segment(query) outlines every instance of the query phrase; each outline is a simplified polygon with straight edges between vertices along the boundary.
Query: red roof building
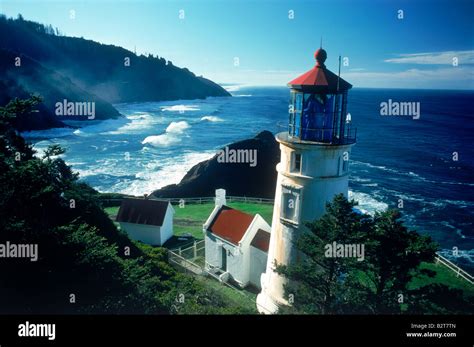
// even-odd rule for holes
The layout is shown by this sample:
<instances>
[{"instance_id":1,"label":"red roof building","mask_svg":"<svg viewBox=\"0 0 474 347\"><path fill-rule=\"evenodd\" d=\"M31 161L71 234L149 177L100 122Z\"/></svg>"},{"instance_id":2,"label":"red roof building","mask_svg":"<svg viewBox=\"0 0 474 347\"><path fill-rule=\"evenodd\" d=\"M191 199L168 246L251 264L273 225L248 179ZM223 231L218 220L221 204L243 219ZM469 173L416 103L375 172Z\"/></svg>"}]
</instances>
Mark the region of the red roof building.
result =
<instances>
[{"instance_id":1,"label":"red roof building","mask_svg":"<svg viewBox=\"0 0 474 347\"><path fill-rule=\"evenodd\" d=\"M260 289L260 278L266 267L270 238L271 227L268 224L259 214L253 215L243 212L221 204L216 199L216 205L214 209L203 227L205 234L205 255L206 267L208 271L217 275L223 281L231 280L243 287L250 284Z\"/></svg>"},{"instance_id":2,"label":"red roof building","mask_svg":"<svg viewBox=\"0 0 474 347\"><path fill-rule=\"evenodd\" d=\"M251 223L254 217L252 215L239 211L223 205L217 214L209 228L210 231L216 235L236 245L240 242L245 234Z\"/></svg>"}]
</instances>

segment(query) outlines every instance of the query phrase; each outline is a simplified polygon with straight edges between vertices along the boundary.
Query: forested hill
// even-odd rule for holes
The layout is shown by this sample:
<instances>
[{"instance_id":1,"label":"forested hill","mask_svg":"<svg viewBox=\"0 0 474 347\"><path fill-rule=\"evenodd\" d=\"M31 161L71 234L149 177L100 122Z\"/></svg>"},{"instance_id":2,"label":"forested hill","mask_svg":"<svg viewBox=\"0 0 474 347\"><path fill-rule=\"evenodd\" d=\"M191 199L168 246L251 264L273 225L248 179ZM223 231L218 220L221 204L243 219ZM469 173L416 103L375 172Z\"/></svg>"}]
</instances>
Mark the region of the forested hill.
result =
<instances>
[{"instance_id":1,"label":"forested hill","mask_svg":"<svg viewBox=\"0 0 474 347\"><path fill-rule=\"evenodd\" d=\"M0 20L0 48L8 49L22 53L38 61L47 67L57 71L68 77L78 85L110 102L132 102L204 98L210 96L226 96L230 95L222 87L206 79L196 76L186 68L179 68L163 58L151 56L137 56L132 52L120 47L102 44L86 39L58 35L59 31L35 22L24 20L20 17L14 20L2 16ZM130 66L125 66L125 58L130 58Z\"/></svg>"},{"instance_id":2,"label":"forested hill","mask_svg":"<svg viewBox=\"0 0 474 347\"><path fill-rule=\"evenodd\" d=\"M34 124L23 124L25 129L41 129L61 125L61 119L56 119L50 106L63 99L65 93L70 101L100 101L97 119L113 118L119 115L109 103L157 101L185 99L197 99L212 96L230 96L227 91L210 80L196 76L187 69L174 66L171 62L157 56L137 56L132 52L120 47L102 44L81 38L63 36L58 29L34 22L25 20L20 16L15 20L0 14L0 51L4 69L1 73L2 87L0 91L0 99L4 103L13 97L25 97L25 94L35 93L39 94L44 93L44 104L52 115ZM15 60L10 57L23 57L21 66L15 66ZM29 65L29 70L18 73L25 65ZM13 89L22 91L18 95L11 93ZM64 93L55 93L62 89ZM14 73L6 73L7 70Z\"/></svg>"},{"instance_id":3,"label":"forested hill","mask_svg":"<svg viewBox=\"0 0 474 347\"><path fill-rule=\"evenodd\" d=\"M10 51L0 49L0 104L4 105L14 98L28 98L31 93L41 95L45 103L38 105L38 112L33 114L22 114L17 116L13 122L16 129L20 131L35 129L45 129L63 126L63 118L55 116L55 102L61 102L65 99L72 101L85 101L94 102L96 114L95 119L100 120L120 117L120 113L109 103L84 89L80 88L68 78L56 72L45 67L27 56ZM21 68L16 67L13 63L16 57L21 57ZM74 119L74 117L68 117L68 119ZM84 120L79 117L77 120Z\"/></svg>"}]
</instances>

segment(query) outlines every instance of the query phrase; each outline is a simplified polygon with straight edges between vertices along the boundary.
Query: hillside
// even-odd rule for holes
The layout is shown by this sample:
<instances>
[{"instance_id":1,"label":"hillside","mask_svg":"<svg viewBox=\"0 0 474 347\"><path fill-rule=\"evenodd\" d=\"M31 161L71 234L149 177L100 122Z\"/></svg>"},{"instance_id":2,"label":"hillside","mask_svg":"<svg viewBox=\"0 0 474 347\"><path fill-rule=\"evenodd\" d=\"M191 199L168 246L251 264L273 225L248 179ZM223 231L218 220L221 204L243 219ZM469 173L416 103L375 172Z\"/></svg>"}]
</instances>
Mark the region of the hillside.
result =
<instances>
[{"instance_id":1,"label":"hillside","mask_svg":"<svg viewBox=\"0 0 474 347\"><path fill-rule=\"evenodd\" d=\"M5 104L10 100L16 97L21 98L26 98L32 93L39 94L44 98L43 102L39 107L39 112L32 115L22 115L15 120L15 128L21 131L32 129L45 129L53 127L60 127L64 126L61 120L84 120L84 118L67 116L63 118L57 117L54 112L56 103L61 102L65 99L73 102L77 101L79 102L86 101L95 103L95 119L100 120L121 117L120 113L109 103L85 90L79 87L68 78L55 71L46 68L36 61L24 55L18 55L21 59L21 67L16 67L13 63L18 54L13 52L0 49L0 74L2 78L0 81L0 104Z\"/></svg>"},{"instance_id":2,"label":"hillside","mask_svg":"<svg viewBox=\"0 0 474 347\"><path fill-rule=\"evenodd\" d=\"M229 96L230 94L218 85L204 78L196 76L186 68L179 68L163 58L151 56L137 56L132 52L120 47L102 44L81 38L61 36L52 27L21 19L12 20L2 16L0 20L0 34L3 38L0 42L0 48L7 49L24 54L69 78L80 87L85 89L111 103L130 102L137 102L203 98L211 96ZM130 58L130 66L126 66L125 58Z\"/></svg>"}]
</instances>

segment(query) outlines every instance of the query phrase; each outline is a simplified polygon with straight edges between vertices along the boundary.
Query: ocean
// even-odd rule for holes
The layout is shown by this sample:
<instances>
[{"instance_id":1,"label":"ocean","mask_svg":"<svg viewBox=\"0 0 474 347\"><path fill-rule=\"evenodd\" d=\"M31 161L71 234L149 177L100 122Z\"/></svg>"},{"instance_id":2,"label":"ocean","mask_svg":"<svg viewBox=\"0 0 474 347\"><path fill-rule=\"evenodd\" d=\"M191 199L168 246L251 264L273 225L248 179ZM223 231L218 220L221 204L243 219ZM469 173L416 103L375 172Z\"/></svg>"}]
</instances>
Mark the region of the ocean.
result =
<instances>
[{"instance_id":1,"label":"ocean","mask_svg":"<svg viewBox=\"0 0 474 347\"><path fill-rule=\"evenodd\" d=\"M353 126L357 127L357 142L352 151L351 159L350 196L358 201L361 209L370 213L403 204L402 212L406 223L409 227L430 236L441 245L443 255L459 263L470 272L474 273L474 149L472 145L474 137L474 91L356 89L349 91L348 110L351 114ZM118 104L117 109L127 117L118 120L94 121L79 129L54 129L24 133L40 154L51 143L58 143L67 149L64 159L80 174L80 178L101 192L117 192L135 195L142 195L169 184L178 182L192 166L213 156L219 148L236 141L252 137L262 130L278 131L277 123L288 121L289 90L284 87L252 87L235 86L228 88L234 97L212 98L196 100ZM381 103L391 101L420 103L420 119L407 116L380 116ZM453 247L459 250L459 257L453 256Z\"/></svg>"}]
</instances>

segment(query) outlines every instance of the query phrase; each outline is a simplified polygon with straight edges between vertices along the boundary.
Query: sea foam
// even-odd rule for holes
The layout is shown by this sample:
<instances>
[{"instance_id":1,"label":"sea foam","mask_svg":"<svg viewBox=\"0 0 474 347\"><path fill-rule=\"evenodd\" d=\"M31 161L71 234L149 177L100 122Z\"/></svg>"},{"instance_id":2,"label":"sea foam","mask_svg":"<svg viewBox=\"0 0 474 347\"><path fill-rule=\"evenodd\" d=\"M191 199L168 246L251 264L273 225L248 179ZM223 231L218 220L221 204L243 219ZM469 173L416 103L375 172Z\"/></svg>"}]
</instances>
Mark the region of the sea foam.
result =
<instances>
[{"instance_id":1,"label":"sea foam","mask_svg":"<svg viewBox=\"0 0 474 347\"><path fill-rule=\"evenodd\" d=\"M359 192L349 191L349 199L352 199L358 202L357 209L364 213L371 215L375 215L375 212L380 212L385 210L389 207L386 203L379 201L367 194Z\"/></svg>"},{"instance_id":2,"label":"sea foam","mask_svg":"<svg viewBox=\"0 0 474 347\"><path fill-rule=\"evenodd\" d=\"M203 121L216 122L222 122L225 121L221 118L216 116L204 116L199 120Z\"/></svg>"},{"instance_id":3,"label":"sea foam","mask_svg":"<svg viewBox=\"0 0 474 347\"><path fill-rule=\"evenodd\" d=\"M164 106L160 107L163 111L176 112L197 111L201 110L200 109L197 105L186 105L180 104L182 105Z\"/></svg>"},{"instance_id":4,"label":"sea foam","mask_svg":"<svg viewBox=\"0 0 474 347\"><path fill-rule=\"evenodd\" d=\"M185 121L180 121L178 122L171 122L166 129L164 134L148 136L142 142L142 144L149 144L156 147L165 147L181 142L181 140L184 135L183 132L191 126Z\"/></svg>"},{"instance_id":5,"label":"sea foam","mask_svg":"<svg viewBox=\"0 0 474 347\"><path fill-rule=\"evenodd\" d=\"M177 157L156 160L146 164L146 170L142 170L135 175L136 179L131 182L125 187L118 184L113 186L109 191L118 192L138 196L145 194L149 194L155 190L170 184L175 184L179 182L192 167L198 163L209 159L215 155L215 151L207 151L205 152L189 152Z\"/></svg>"}]
</instances>

